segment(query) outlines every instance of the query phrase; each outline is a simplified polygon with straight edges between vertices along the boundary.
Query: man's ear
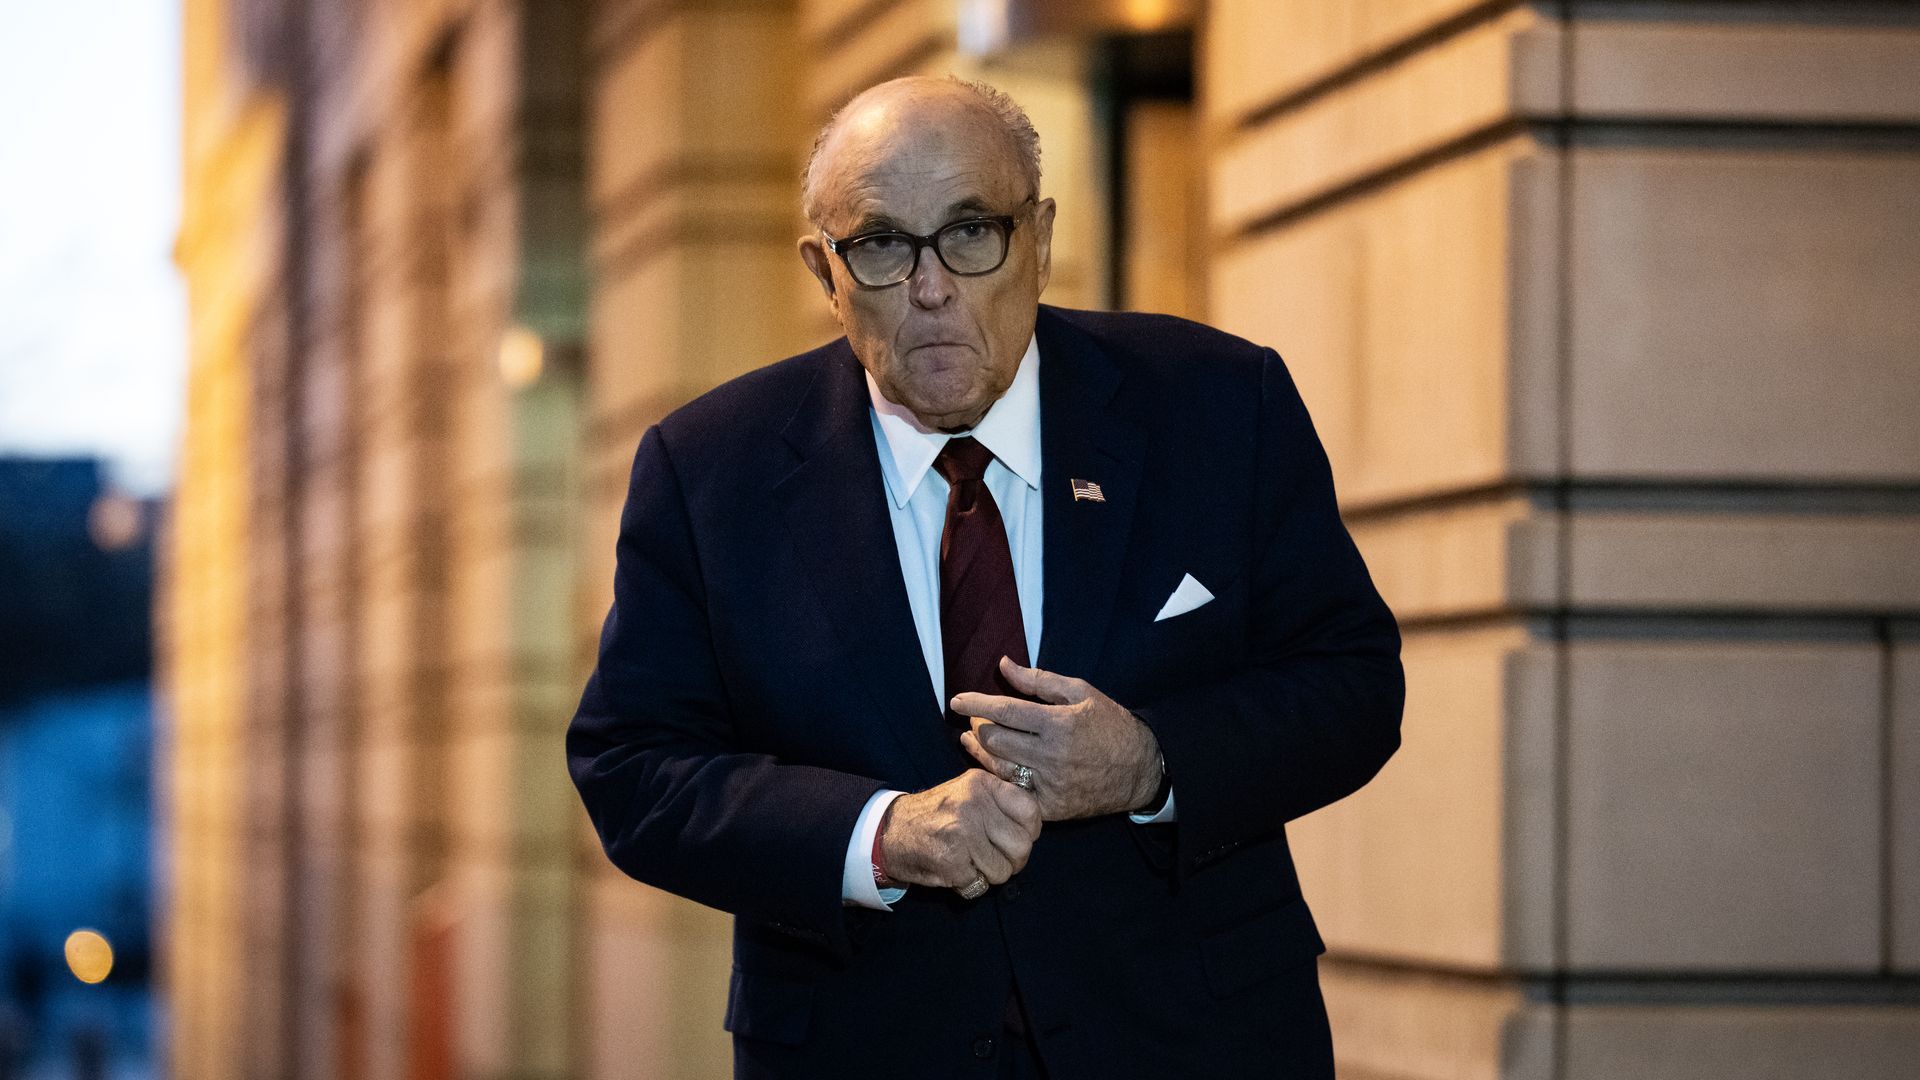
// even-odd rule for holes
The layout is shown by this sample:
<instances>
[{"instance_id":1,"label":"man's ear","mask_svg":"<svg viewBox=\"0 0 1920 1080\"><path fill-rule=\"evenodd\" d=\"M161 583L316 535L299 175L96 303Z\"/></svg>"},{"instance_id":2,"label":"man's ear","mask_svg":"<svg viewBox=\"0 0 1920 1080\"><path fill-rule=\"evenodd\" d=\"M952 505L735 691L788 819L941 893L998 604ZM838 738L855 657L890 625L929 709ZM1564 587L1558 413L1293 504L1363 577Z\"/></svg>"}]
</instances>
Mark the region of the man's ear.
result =
<instances>
[{"instance_id":1,"label":"man's ear","mask_svg":"<svg viewBox=\"0 0 1920 1080\"><path fill-rule=\"evenodd\" d=\"M1054 199L1046 198L1037 203L1034 213L1035 250L1038 291L1043 294L1050 280L1051 266L1051 245L1056 206Z\"/></svg>"},{"instance_id":2,"label":"man's ear","mask_svg":"<svg viewBox=\"0 0 1920 1080\"><path fill-rule=\"evenodd\" d=\"M797 243L800 256L807 269L819 282L831 305L835 299L835 289L829 259L829 253L817 234L809 234L801 237Z\"/></svg>"}]
</instances>

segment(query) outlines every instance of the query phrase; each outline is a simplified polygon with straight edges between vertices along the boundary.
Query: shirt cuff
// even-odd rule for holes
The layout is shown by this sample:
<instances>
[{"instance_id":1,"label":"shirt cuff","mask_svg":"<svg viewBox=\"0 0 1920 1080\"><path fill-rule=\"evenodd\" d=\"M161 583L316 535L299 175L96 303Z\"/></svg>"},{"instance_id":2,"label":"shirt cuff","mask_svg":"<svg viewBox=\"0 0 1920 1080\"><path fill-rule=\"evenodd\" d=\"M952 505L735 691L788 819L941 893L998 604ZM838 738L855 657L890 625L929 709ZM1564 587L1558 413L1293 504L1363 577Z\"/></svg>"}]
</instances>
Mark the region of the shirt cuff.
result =
<instances>
[{"instance_id":1,"label":"shirt cuff","mask_svg":"<svg viewBox=\"0 0 1920 1080\"><path fill-rule=\"evenodd\" d=\"M1175 802L1173 789L1169 788L1165 803L1159 810L1151 813L1129 813L1129 819L1136 824L1147 824L1170 823L1176 821Z\"/></svg>"},{"instance_id":2,"label":"shirt cuff","mask_svg":"<svg viewBox=\"0 0 1920 1080\"><path fill-rule=\"evenodd\" d=\"M877 833L887 807L904 792L882 789L870 797L857 819L848 847L843 868L842 893L843 902L878 910L887 910L905 894L905 887L880 889L873 879L872 853Z\"/></svg>"}]
</instances>

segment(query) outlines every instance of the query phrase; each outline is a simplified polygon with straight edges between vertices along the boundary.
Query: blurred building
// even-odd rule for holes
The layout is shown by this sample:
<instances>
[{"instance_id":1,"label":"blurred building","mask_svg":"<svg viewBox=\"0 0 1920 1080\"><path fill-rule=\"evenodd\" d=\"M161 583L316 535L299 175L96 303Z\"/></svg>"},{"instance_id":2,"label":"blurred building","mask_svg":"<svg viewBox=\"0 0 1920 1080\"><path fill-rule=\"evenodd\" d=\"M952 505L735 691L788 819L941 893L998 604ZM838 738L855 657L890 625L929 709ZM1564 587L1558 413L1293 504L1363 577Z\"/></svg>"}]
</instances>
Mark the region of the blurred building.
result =
<instances>
[{"instance_id":1,"label":"blurred building","mask_svg":"<svg viewBox=\"0 0 1920 1080\"><path fill-rule=\"evenodd\" d=\"M811 131L852 92L892 74L951 71L989 77L1033 113L1060 213L1049 302L1191 313L1283 352L1332 458L1346 516L1406 634L1405 748L1371 787L1289 830L1329 951L1321 966L1344 1075L1357 1078L1896 1077L1920 1060L1920 245L1920 24L1908 4L1696 2L832 0L187 0L186 215L178 248L193 311L191 413L165 583L172 878L163 957L175 1077L714 1077L728 1075L726 919L624 879L604 861L564 774L561 741L611 588L612 540L632 449L647 425L700 390L835 332L796 257L798 169Z\"/></svg>"}]
</instances>

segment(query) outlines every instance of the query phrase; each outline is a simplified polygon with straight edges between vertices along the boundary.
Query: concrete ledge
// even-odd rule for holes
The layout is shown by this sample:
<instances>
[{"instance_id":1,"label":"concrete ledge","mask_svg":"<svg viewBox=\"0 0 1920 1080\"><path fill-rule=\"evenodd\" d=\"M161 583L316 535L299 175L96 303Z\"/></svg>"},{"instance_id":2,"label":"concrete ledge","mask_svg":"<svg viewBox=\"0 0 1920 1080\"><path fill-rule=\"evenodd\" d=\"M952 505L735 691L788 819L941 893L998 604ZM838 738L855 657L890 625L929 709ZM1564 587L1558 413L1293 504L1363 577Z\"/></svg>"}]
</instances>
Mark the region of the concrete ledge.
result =
<instances>
[{"instance_id":1,"label":"concrete ledge","mask_svg":"<svg viewBox=\"0 0 1920 1080\"><path fill-rule=\"evenodd\" d=\"M1814 1080L1843 1076L1851 1080L1903 1080L1912 1076L1914 1062L1920 1059L1920 1008L1894 1007L1571 1007L1565 1015L1565 1058L1560 1075L1568 1080L1598 1080L1632 1076L1641 1080L1753 1080L1757 1077Z\"/></svg>"},{"instance_id":2,"label":"concrete ledge","mask_svg":"<svg viewBox=\"0 0 1920 1080\"><path fill-rule=\"evenodd\" d=\"M1787 611L1885 611L1920 608L1920 515L1654 514L1576 513L1569 518L1571 604L1578 606Z\"/></svg>"},{"instance_id":3,"label":"concrete ledge","mask_svg":"<svg viewBox=\"0 0 1920 1080\"><path fill-rule=\"evenodd\" d=\"M1328 955L1320 963L1322 992L1332 1027L1339 1075L1347 1080L1494 1080L1502 1076L1502 1033L1509 1016L1524 1006L1519 987L1509 982L1346 963Z\"/></svg>"},{"instance_id":4,"label":"concrete ledge","mask_svg":"<svg viewBox=\"0 0 1920 1080\"><path fill-rule=\"evenodd\" d=\"M1784 22L1673 22L1598 18L1577 22L1572 52L1571 95L1575 115L1704 121L1916 124L1920 118L1920 29L1869 25L1812 25Z\"/></svg>"}]
</instances>

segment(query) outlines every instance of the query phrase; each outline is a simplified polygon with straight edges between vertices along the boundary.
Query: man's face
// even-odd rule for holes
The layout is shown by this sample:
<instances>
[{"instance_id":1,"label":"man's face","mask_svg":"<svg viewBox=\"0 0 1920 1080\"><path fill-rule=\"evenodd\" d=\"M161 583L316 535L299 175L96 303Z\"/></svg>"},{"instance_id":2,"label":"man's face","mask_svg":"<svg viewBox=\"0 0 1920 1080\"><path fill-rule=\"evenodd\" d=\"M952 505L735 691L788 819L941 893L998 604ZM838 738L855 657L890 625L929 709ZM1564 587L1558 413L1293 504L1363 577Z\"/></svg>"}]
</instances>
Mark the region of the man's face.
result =
<instances>
[{"instance_id":1,"label":"man's face","mask_svg":"<svg viewBox=\"0 0 1920 1080\"><path fill-rule=\"evenodd\" d=\"M816 233L801 239L802 258L821 283L855 353L888 399L909 408L929 427L952 431L971 427L1011 384L1034 326L1039 297L1049 278L1053 200L1034 202L1010 141L990 114L953 95L936 91L880 101L848 116L822 152L819 194L822 229L838 240L881 229L926 236L951 222L974 217L1010 215L1016 218L1003 266L978 276L953 274L929 247L923 248L907 281L878 288L860 285Z\"/></svg>"}]
</instances>

